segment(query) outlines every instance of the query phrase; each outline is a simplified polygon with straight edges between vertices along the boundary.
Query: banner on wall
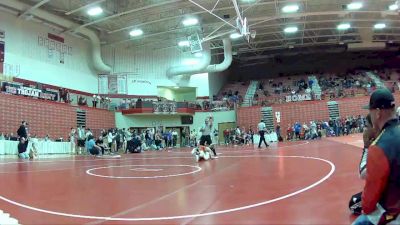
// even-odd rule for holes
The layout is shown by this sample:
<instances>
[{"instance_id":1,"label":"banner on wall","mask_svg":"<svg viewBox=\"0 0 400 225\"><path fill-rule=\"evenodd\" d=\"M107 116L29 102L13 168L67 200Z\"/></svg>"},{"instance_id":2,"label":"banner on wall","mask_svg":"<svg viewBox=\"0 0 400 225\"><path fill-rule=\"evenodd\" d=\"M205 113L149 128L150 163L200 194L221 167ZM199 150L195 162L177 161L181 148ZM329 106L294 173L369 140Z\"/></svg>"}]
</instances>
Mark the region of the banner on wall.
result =
<instances>
[{"instance_id":1,"label":"banner on wall","mask_svg":"<svg viewBox=\"0 0 400 225\"><path fill-rule=\"evenodd\" d=\"M4 92L10 94L16 95L27 96L42 99L56 101L58 100L58 91L54 90L46 89L39 89L30 87L26 87L22 85L17 83L7 82L2 82L1 89Z\"/></svg>"},{"instance_id":2,"label":"banner on wall","mask_svg":"<svg viewBox=\"0 0 400 225\"><path fill-rule=\"evenodd\" d=\"M312 100L311 95L312 94L300 94L296 95L292 95L286 96L286 102L297 102L306 101L310 101Z\"/></svg>"},{"instance_id":3,"label":"banner on wall","mask_svg":"<svg viewBox=\"0 0 400 225\"><path fill-rule=\"evenodd\" d=\"M108 76L106 75L99 75L98 81L99 79L99 83L98 87L99 87L98 93L101 94L108 94Z\"/></svg>"},{"instance_id":4,"label":"banner on wall","mask_svg":"<svg viewBox=\"0 0 400 225\"><path fill-rule=\"evenodd\" d=\"M120 94L127 94L127 76L125 75L118 75L117 80L117 93Z\"/></svg>"},{"instance_id":5,"label":"banner on wall","mask_svg":"<svg viewBox=\"0 0 400 225\"><path fill-rule=\"evenodd\" d=\"M0 30L0 74L3 74L4 72L4 66L5 50L5 31Z\"/></svg>"}]
</instances>

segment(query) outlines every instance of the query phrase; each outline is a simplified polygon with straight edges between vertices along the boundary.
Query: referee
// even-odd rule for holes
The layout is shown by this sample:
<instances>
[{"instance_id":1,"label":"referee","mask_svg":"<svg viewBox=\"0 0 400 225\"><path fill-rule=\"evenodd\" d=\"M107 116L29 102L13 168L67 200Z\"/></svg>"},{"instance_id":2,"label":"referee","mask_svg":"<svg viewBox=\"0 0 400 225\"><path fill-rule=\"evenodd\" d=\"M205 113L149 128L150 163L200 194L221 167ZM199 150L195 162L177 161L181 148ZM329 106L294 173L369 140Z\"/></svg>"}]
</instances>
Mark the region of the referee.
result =
<instances>
[{"instance_id":1,"label":"referee","mask_svg":"<svg viewBox=\"0 0 400 225\"><path fill-rule=\"evenodd\" d=\"M266 141L264 136L266 128L266 124L265 124L262 119L258 125L258 131L260 138L258 148L262 148L261 147L262 142L265 142L263 143L267 146L266 147L270 146L266 143Z\"/></svg>"},{"instance_id":2,"label":"referee","mask_svg":"<svg viewBox=\"0 0 400 225\"><path fill-rule=\"evenodd\" d=\"M213 130L213 118L211 115L205 119L205 124L200 130L200 131L202 134L201 138L200 139L200 145L206 146L206 144L210 146L210 148L213 152L214 156L214 158L217 158L217 155L214 146L211 145L212 143L211 135Z\"/></svg>"}]
</instances>

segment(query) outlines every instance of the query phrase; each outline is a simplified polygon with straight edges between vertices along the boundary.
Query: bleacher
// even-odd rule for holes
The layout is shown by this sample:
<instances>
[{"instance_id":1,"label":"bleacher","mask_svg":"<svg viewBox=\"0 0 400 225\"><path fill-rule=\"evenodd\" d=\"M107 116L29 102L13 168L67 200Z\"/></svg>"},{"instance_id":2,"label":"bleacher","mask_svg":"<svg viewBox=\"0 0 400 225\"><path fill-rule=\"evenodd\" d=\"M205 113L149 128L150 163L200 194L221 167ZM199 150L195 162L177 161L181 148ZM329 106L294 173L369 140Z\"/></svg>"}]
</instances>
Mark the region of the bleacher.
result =
<instances>
[{"instance_id":1,"label":"bleacher","mask_svg":"<svg viewBox=\"0 0 400 225\"><path fill-rule=\"evenodd\" d=\"M395 70L387 70L383 71L374 71L379 77L382 81L384 81L385 86L394 92L395 91L400 90L400 75L399 71Z\"/></svg>"},{"instance_id":2,"label":"bleacher","mask_svg":"<svg viewBox=\"0 0 400 225\"><path fill-rule=\"evenodd\" d=\"M304 94L306 89L309 85L308 80L308 75L301 75L299 76L292 76L282 77L267 79L260 80L258 89L254 98L253 105L261 105L265 106L273 104L280 104L285 102L285 97L292 94L292 91L295 91L296 94Z\"/></svg>"},{"instance_id":3,"label":"bleacher","mask_svg":"<svg viewBox=\"0 0 400 225\"><path fill-rule=\"evenodd\" d=\"M322 90L322 94L321 98L324 99L330 100L347 97L363 96L367 95L373 91L375 85L373 81L367 76L363 72L359 72L355 74L338 75L336 74L328 74L318 75L317 77Z\"/></svg>"}]
</instances>

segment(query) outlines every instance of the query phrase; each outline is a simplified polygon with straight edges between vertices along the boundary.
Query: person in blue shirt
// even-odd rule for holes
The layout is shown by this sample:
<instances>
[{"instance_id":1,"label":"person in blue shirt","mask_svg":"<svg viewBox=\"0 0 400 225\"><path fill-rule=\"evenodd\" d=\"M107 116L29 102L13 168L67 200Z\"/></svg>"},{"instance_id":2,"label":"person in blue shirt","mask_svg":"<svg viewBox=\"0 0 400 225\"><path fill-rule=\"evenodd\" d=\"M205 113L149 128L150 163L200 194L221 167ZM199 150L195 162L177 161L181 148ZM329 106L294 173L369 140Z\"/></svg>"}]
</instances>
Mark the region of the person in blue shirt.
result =
<instances>
[{"instance_id":1,"label":"person in blue shirt","mask_svg":"<svg viewBox=\"0 0 400 225\"><path fill-rule=\"evenodd\" d=\"M296 138L296 139L300 139L300 134L302 127L302 125L298 122L296 122L294 127Z\"/></svg>"},{"instance_id":2,"label":"person in blue shirt","mask_svg":"<svg viewBox=\"0 0 400 225\"><path fill-rule=\"evenodd\" d=\"M87 149L91 155L95 155L96 156L100 155L101 147L96 145L93 135L89 135L88 138L87 145Z\"/></svg>"}]
</instances>

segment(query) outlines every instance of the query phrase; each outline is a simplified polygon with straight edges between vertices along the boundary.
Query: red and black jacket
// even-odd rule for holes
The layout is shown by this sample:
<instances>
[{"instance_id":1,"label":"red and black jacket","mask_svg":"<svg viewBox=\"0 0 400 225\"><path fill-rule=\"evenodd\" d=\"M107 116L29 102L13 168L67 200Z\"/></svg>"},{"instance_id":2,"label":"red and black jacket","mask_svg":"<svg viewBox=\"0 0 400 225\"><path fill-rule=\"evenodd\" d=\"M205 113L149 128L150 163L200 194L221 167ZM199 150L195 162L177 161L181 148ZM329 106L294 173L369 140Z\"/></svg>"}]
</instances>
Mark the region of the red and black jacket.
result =
<instances>
[{"instance_id":1,"label":"red and black jacket","mask_svg":"<svg viewBox=\"0 0 400 225\"><path fill-rule=\"evenodd\" d=\"M396 215L400 213L400 123L396 118L387 122L384 126L379 136L368 149L367 172L366 181L362 198L362 207L365 214L371 214L376 208L378 202L389 214Z\"/></svg>"}]
</instances>

